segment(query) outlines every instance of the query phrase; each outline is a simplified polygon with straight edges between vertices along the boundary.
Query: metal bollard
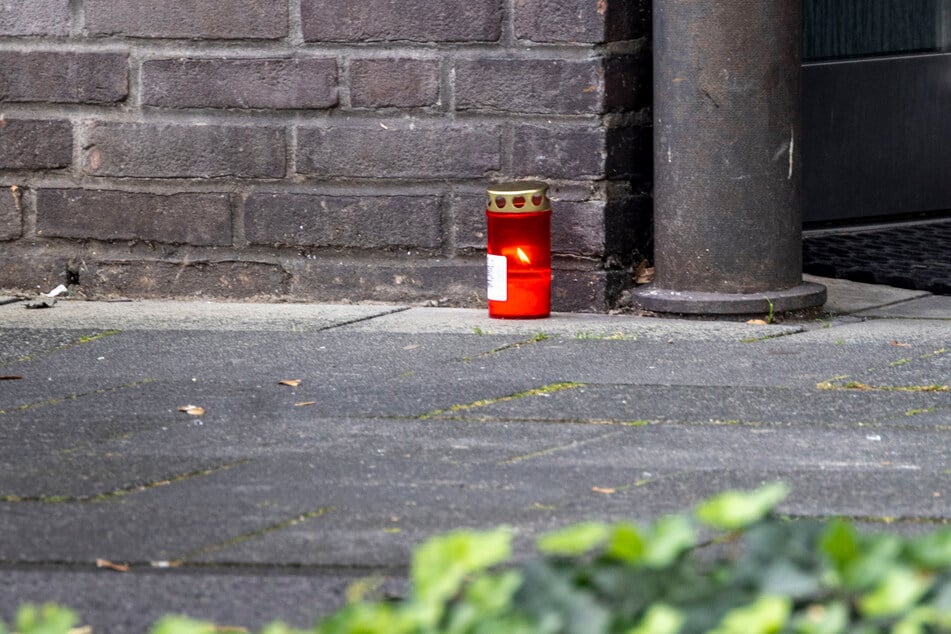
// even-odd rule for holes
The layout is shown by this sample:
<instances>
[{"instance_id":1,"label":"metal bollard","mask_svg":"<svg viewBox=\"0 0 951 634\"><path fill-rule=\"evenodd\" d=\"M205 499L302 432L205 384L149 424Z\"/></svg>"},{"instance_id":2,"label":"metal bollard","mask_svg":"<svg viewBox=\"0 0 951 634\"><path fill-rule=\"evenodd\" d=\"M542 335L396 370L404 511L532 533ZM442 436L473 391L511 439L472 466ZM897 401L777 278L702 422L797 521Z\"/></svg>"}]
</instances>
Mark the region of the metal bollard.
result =
<instances>
[{"instance_id":1,"label":"metal bollard","mask_svg":"<svg viewBox=\"0 0 951 634\"><path fill-rule=\"evenodd\" d=\"M695 314L730 314L791 311L824 304L825 287L802 283L800 186L801 0L655 0L653 9L654 41L655 283L635 290L635 303L650 311Z\"/></svg>"}]
</instances>

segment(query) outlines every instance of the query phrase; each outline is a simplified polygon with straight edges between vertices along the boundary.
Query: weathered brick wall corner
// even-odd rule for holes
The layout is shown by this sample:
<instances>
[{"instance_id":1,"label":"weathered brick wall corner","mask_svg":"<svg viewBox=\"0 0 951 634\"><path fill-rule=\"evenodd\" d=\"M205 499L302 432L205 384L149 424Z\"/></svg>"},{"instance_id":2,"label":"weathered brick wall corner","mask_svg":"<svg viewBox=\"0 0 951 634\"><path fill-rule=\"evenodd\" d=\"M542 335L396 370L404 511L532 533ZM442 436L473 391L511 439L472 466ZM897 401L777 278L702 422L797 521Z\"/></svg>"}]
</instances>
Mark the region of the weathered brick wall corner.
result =
<instances>
[{"instance_id":1,"label":"weathered brick wall corner","mask_svg":"<svg viewBox=\"0 0 951 634\"><path fill-rule=\"evenodd\" d=\"M386 0L207 0L200 15L188 0L16 0L0 6L0 289L29 293L65 283L86 296L187 297L275 300L434 302L475 307L484 304L484 189L491 181L540 178L552 184L555 310L606 311L628 282L626 268L649 252L650 130L649 0L407 0L397 14Z\"/></svg>"}]
</instances>

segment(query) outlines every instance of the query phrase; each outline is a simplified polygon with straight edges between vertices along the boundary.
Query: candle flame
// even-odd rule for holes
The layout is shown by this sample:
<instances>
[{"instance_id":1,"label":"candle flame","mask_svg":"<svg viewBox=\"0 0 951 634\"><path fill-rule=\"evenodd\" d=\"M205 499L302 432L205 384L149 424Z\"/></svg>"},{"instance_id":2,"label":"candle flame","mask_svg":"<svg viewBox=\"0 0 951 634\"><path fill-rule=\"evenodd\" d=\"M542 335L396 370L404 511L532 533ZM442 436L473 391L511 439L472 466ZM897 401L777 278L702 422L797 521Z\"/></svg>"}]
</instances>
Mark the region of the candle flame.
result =
<instances>
[{"instance_id":1,"label":"candle flame","mask_svg":"<svg viewBox=\"0 0 951 634\"><path fill-rule=\"evenodd\" d=\"M516 252L517 256L522 263L527 264L531 264L531 261L527 254L523 251L521 247L517 247Z\"/></svg>"}]
</instances>

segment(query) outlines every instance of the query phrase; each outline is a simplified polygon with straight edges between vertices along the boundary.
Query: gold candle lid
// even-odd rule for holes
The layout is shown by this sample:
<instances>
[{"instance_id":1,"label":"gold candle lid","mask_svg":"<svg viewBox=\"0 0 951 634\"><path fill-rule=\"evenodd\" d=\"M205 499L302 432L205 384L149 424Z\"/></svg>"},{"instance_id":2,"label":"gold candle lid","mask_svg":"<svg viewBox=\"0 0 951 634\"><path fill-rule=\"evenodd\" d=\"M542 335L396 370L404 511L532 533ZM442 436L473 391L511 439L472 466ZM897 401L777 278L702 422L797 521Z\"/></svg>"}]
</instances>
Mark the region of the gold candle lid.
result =
<instances>
[{"instance_id":1,"label":"gold candle lid","mask_svg":"<svg viewBox=\"0 0 951 634\"><path fill-rule=\"evenodd\" d=\"M545 183L534 181L518 182L501 183L487 188L487 211L502 213L524 213L550 211L550 201L547 194L549 186Z\"/></svg>"}]
</instances>

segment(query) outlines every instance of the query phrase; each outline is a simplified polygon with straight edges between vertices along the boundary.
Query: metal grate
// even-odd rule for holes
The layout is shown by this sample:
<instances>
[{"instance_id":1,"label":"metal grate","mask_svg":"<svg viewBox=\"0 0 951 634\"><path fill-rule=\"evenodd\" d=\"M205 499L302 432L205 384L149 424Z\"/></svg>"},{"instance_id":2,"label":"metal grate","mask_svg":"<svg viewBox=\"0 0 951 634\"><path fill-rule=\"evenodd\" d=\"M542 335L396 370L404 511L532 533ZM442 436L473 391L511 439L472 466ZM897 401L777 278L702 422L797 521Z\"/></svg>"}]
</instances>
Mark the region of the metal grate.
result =
<instances>
[{"instance_id":1,"label":"metal grate","mask_svg":"<svg viewBox=\"0 0 951 634\"><path fill-rule=\"evenodd\" d=\"M809 274L932 292L936 294L951 295L951 220L924 224L895 226L872 230L859 230L848 233L806 235L803 242L803 270Z\"/></svg>"}]
</instances>

